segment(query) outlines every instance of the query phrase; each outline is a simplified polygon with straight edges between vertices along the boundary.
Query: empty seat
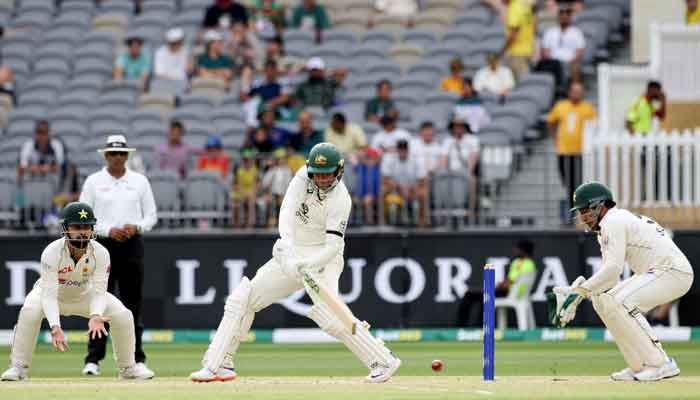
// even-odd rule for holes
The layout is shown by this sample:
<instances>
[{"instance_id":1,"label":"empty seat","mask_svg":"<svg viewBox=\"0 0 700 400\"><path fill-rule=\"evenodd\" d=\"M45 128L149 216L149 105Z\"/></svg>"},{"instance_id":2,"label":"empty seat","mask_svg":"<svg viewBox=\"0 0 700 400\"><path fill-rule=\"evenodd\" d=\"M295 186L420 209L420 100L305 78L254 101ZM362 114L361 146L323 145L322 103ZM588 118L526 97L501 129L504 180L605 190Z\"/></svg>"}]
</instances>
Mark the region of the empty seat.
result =
<instances>
[{"instance_id":1,"label":"empty seat","mask_svg":"<svg viewBox=\"0 0 700 400\"><path fill-rule=\"evenodd\" d=\"M220 174L216 172L206 171L191 171L187 177L184 191L185 209L189 218L216 218L225 217L226 195L225 189L220 180Z\"/></svg>"}]
</instances>

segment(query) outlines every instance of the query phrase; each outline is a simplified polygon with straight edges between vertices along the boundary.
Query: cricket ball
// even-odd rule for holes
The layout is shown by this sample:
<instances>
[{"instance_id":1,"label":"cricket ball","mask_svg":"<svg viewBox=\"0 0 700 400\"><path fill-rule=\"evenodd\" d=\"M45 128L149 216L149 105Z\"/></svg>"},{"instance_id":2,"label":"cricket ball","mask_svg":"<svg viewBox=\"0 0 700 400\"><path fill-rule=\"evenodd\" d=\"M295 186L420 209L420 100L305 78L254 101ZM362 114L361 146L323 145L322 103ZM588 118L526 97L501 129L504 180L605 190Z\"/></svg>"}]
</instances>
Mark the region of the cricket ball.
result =
<instances>
[{"instance_id":1,"label":"cricket ball","mask_svg":"<svg viewBox=\"0 0 700 400\"><path fill-rule=\"evenodd\" d=\"M435 372L440 372L443 368L444 363L440 360L433 360L431 366L432 370Z\"/></svg>"}]
</instances>

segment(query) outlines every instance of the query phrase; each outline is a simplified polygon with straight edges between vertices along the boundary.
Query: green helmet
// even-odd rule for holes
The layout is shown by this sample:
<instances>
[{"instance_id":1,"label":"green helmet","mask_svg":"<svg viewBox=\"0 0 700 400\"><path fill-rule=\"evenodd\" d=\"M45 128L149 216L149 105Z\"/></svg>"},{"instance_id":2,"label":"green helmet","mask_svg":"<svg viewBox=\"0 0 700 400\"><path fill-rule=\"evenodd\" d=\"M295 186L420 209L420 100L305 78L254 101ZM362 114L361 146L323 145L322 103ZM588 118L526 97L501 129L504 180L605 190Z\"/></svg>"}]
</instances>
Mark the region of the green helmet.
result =
<instances>
[{"instance_id":1,"label":"green helmet","mask_svg":"<svg viewBox=\"0 0 700 400\"><path fill-rule=\"evenodd\" d=\"M96 225L96 220L93 210L88 204L80 202L71 202L65 206L61 212L59 223L62 225L72 225L83 224Z\"/></svg>"},{"instance_id":2,"label":"green helmet","mask_svg":"<svg viewBox=\"0 0 700 400\"><path fill-rule=\"evenodd\" d=\"M569 211L573 212L580 209L593 207L606 201L614 202L613 194L608 187L598 182L589 182L581 185L576 189L573 195L573 208Z\"/></svg>"},{"instance_id":3,"label":"green helmet","mask_svg":"<svg viewBox=\"0 0 700 400\"><path fill-rule=\"evenodd\" d=\"M341 181L344 169L344 160L340 152L335 145L325 142L313 146L306 161L308 177L313 181L313 173L336 173L336 181L324 191L329 192Z\"/></svg>"}]
</instances>

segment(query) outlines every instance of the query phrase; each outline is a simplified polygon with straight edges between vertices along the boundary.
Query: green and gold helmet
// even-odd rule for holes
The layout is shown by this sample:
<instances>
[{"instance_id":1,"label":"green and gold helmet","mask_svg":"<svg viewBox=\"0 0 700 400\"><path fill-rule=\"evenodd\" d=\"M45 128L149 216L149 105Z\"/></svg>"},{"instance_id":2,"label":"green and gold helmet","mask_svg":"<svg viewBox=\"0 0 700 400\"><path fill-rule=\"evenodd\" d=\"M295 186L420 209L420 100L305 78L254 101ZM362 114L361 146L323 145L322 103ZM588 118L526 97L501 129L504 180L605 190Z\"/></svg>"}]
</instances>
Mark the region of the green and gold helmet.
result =
<instances>
[{"instance_id":1,"label":"green and gold helmet","mask_svg":"<svg viewBox=\"0 0 700 400\"><path fill-rule=\"evenodd\" d=\"M63 226L63 235L70 246L80 249L86 248L90 240L95 238L95 232L94 227L96 223L96 219L93 210L88 204L80 202L71 202L65 206L61 212L59 223ZM71 237L69 233L69 225L90 225L92 228L92 232L87 236L84 232L79 236L75 236Z\"/></svg>"},{"instance_id":2,"label":"green and gold helmet","mask_svg":"<svg viewBox=\"0 0 700 400\"><path fill-rule=\"evenodd\" d=\"M613 195L609 188L598 182L589 182L581 185L576 189L573 195L573 208L569 211L573 212L580 209L587 208L591 208L607 201L614 203Z\"/></svg>"},{"instance_id":3,"label":"green and gold helmet","mask_svg":"<svg viewBox=\"0 0 700 400\"><path fill-rule=\"evenodd\" d=\"M336 180L331 186L324 190L327 194L329 192L341 181L344 170L344 160L342 155L335 145L325 142L313 146L306 161L307 171L309 179L313 182L313 174L318 173L336 173Z\"/></svg>"}]
</instances>

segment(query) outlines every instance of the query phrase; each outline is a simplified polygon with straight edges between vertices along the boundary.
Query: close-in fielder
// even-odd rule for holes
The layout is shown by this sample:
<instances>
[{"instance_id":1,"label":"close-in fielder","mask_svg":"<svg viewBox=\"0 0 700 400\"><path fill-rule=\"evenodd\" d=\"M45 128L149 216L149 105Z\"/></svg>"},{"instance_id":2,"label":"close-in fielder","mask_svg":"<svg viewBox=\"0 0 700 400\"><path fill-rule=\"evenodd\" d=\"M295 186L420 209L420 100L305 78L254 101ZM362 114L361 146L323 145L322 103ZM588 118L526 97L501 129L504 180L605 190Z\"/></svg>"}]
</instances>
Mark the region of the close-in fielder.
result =
<instances>
[{"instance_id":1,"label":"close-in fielder","mask_svg":"<svg viewBox=\"0 0 700 400\"><path fill-rule=\"evenodd\" d=\"M657 306L678 299L688 291L693 281L693 270L688 260L661 226L649 218L616 207L611 190L596 181L579 186L574 194L574 209L580 223L597 233L602 255L602 267L588 279L581 277L575 280L571 287L554 287L557 303L555 311L551 316L553 324L563 327L574 318L577 305L584 299L590 299L596 312L613 337L627 364L627 368L611 374L612 380L624 380L653 381L676 376L681 373L674 359L668 356L643 314ZM631 278L619 281L625 262L635 274Z\"/></svg>"},{"instance_id":2,"label":"close-in fielder","mask_svg":"<svg viewBox=\"0 0 700 400\"><path fill-rule=\"evenodd\" d=\"M256 312L304 287L314 303L308 315L320 328L346 345L371 372L366 378L367 382L377 383L387 381L399 368L401 361L385 347L382 341L372 336L366 323L362 323L350 314L337 312L337 302L327 301L314 290L318 288L313 282L317 281L333 295L337 296L339 278L343 268L344 234L351 207L351 199L342 180L344 160L335 146L329 143L319 143L312 148L305 166L298 171L286 191L280 211L279 224L279 238L273 248L273 257L257 271L256 275L251 281L244 277L240 283L227 298L222 319L202 361L202 369L191 374L190 379L199 382L224 381L235 379L233 358L241 341L246 338ZM353 321L351 329L347 322L348 318Z\"/></svg>"},{"instance_id":3,"label":"close-in fielder","mask_svg":"<svg viewBox=\"0 0 700 400\"><path fill-rule=\"evenodd\" d=\"M10 366L1 376L2 381L17 381L27 378L42 321L45 316L51 329L52 343L58 351L63 352L69 347L60 323L60 315L68 316L73 315L89 318L88 334L91 338L108 335L103 322L111 321L113 349L120 377L126 379L148 379L153 377L153 373L142 369L134 361L135 338L132 313L114 296L106 292L110 263L109 252L94 239L95 216L90 206L84 203L75 202L66 205L62 211L60 222L63 228L63 237L50 243L42 253L40 278L27 296L19 314L13 337Z\"/></svg>"}]
</instances>

